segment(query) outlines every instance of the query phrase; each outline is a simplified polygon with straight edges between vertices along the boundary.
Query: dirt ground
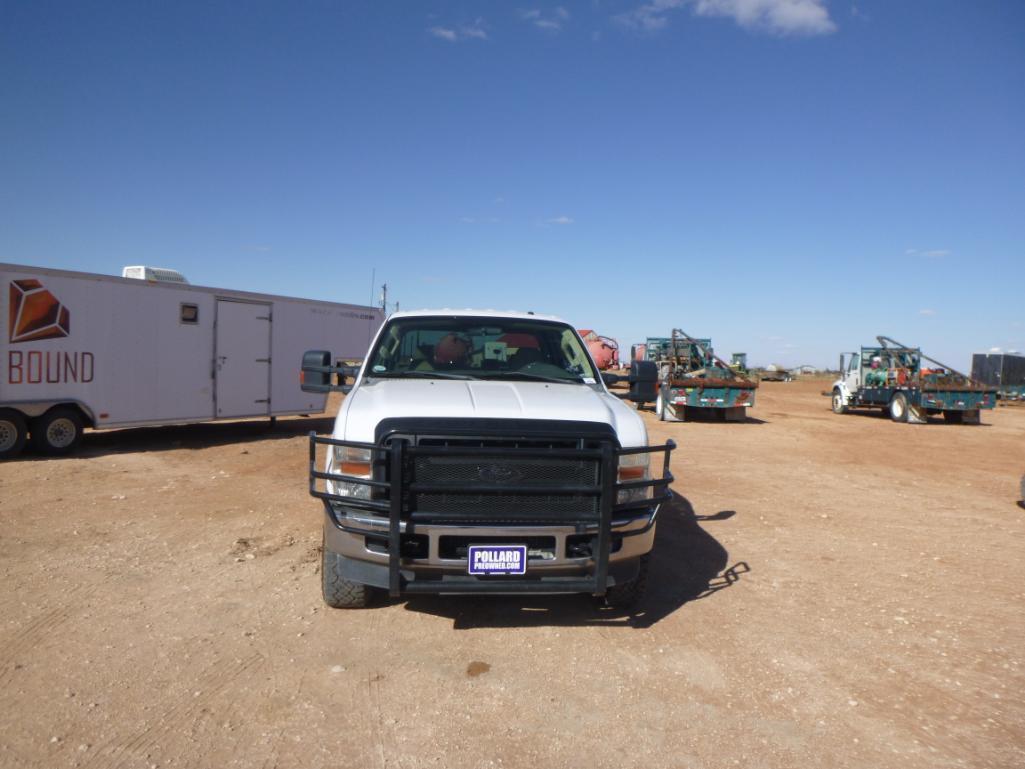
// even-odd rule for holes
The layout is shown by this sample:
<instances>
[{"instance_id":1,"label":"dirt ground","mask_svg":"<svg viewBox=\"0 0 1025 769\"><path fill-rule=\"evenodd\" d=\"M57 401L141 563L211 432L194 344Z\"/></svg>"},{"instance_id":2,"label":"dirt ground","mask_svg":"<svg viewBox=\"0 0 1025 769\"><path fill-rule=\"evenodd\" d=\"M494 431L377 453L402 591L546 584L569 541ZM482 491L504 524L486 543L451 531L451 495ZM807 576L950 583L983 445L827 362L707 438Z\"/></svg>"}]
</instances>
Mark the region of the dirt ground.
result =
<instances>
[{"instance_id":1,"label":"dirt ground","mask_svg":"<svg viewBox=\"0 0 1025 769\"><path fill-rule=\"evenodd\" d=\"M646 412L652 443L673 436L676 503L660 517L649 600L633 615L597 609L589 598L420 598L349 612L326 609L319 594L320 504L306 494L307 430L327 431L329 419L284 419L270 432L262 422L92 433L79 456L49 460L27 455L0 468L0 767L520 767L1025 767L1025 510L1016 504L1025 463L1025 407L984 412L983 426L895 424L877 414L833 416L821 381L763 384L747 424L661 424Z\"/></svg>"}]
</instances>

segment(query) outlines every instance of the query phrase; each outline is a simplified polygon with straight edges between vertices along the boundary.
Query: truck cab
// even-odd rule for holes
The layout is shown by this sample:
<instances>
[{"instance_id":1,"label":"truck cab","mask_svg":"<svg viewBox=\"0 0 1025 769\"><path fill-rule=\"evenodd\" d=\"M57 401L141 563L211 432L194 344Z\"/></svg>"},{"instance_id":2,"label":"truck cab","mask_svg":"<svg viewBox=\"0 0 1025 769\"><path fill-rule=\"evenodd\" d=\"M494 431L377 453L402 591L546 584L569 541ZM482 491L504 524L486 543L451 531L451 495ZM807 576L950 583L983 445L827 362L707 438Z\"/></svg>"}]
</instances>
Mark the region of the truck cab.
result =
<instances>
[{"instance_id":1,"label":"truck cab","mask_svg":"<svg viewBox=\"0 0 1025 769\"><path fill-rule=\"evenodd\" d=\"M840 354L839 378L834 382L832 390L833 410L837 413L845 413L851 402L853 394L858 392L861 385L861 354L857 352L846 352Z\"/></svg>"},{"instance_id":2,"label":"truck cab","mask_svg":"<svg viewBox=\"0 0 1025 769\"><path fill-rule=\"evenodd\" d=\"M610 392L576 330L557 318L526 313L445 310L394 313L381 327L359 371L335 368L315 350L304 358L304 387L348 390L329 437L310 436L310 492L323 502L323 594L328 605L344 608L366 607L376 589L397 596L425 593L589 593L621 606L637 600L643 591L658 511L670 496L669 458L673 443L649 448L645 426L638 413ZM354 376L354 382L331 385L331 376ZM654 376L634 386L654 387Z\"/></svg>"}]
</instances>

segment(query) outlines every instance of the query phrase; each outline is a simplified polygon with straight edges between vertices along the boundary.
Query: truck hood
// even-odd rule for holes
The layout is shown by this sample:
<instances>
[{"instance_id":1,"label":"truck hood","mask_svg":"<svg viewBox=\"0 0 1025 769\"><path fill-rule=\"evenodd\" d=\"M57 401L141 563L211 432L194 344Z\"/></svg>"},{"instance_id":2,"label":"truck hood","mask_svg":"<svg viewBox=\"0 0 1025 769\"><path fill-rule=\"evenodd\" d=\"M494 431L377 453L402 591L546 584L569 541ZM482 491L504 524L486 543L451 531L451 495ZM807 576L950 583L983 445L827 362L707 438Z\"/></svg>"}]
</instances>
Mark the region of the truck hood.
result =
<instances>
[{"instance_id":1,"label":"truck hood","mask_svg":"<svg viewBox=\"0 0 1025 769\"><path fill-rule=\"evenodd\" d=\"M639 415L619 399L595 386L533 382L426 380L391 379L360 383L345 400L336 420L334 438L373 443L377 424L383 419L402 417L529 419L596 422L611 425L623 447L647 445L646 429Z\"/></svg>"}]
</instances>

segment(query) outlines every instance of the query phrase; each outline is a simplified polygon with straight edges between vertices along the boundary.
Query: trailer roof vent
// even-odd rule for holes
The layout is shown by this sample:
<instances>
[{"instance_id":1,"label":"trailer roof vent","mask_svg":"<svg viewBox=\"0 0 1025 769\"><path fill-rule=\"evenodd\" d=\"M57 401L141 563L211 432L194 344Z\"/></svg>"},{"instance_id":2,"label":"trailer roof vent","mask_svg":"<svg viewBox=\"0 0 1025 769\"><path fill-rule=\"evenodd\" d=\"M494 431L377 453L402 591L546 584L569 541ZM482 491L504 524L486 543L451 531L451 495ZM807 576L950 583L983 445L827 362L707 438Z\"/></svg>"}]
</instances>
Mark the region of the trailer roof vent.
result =
<instances>
[{"instance_id":1,"label":"trailer roof vent","mask_svg":"<svg viewBox=\"0 0 1025 769\"><path fill-rule=\"evenodd\" d=\"M158 282L162 282L184 284L188 284L187 279L179 272L172 269L143 266L125 266L122 271L122 277L136 279Z\"/></svg>"}]
</instances>

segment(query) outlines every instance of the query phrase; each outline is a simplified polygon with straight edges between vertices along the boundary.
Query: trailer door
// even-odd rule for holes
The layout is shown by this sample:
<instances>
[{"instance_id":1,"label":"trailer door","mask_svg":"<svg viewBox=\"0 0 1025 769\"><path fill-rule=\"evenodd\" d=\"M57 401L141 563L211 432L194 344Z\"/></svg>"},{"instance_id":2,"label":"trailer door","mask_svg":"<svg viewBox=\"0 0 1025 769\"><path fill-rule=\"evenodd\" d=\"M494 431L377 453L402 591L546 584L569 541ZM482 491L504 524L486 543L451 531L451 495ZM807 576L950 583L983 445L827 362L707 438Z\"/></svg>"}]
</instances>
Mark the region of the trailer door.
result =
<instances>
[{"instance_id":1,"label":"trailer door","mask_svg":"<svg viewBox=\"0 0 1025 769\"><path fill-rule=\"evenodd\" d=\"M271 306L267 304L218 299L216 317L215 366L215 405L217 418L268 415L270 411Z\"/></svg>"}]
</instances>

